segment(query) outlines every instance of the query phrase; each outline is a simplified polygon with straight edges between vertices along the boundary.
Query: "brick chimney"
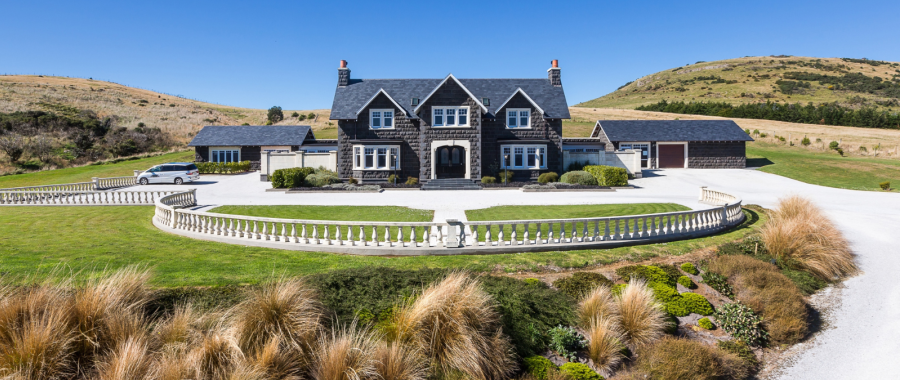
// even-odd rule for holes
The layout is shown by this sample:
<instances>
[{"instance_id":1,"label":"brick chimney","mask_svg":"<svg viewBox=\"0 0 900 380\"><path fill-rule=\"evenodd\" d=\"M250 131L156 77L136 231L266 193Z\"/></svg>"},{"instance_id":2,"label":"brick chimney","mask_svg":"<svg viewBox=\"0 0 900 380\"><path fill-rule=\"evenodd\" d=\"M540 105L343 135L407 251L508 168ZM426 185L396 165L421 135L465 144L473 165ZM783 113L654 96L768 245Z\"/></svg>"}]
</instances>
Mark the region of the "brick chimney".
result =
<instances>
[{"instance_id":1,"label":"brick chimney","mask_svg":"<svg viewBox=\"0 0 900 380\"><path fill-rule=\"evenodd\" d=\"M551 61L551 67L548 71L548 77L551 84L556 87L561 87L561 76L560 69L558 66L558 60L555 59Z\"/></svg>"},{"instance_id":2,"label":"brick chimney","mask_svg":"<svg viewBox=\"0 0 900 380\"><path fill-rule=\"evenodd\" d=\"M347 60L340 60L340 66L338 70L338 86L341 87L347 86L349 84L350 76L350 71L347 67Z\"/></svg>"}]
</instances>

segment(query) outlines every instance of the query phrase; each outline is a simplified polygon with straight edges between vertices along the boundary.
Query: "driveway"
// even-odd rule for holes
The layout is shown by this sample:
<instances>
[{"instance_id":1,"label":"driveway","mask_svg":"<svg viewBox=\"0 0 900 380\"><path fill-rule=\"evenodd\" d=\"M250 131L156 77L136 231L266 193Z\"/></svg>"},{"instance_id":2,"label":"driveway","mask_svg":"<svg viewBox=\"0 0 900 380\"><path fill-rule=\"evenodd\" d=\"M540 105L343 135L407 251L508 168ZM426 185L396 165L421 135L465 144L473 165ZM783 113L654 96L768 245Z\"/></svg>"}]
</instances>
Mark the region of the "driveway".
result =
<instances>
[{"instance_id":1,"label":"driveway","mask_svg":"<svg viewBox=\"0 0 900 380\"><path fill-rule=\"evenodd\" d=\"M548 205L651 202L672 202L698 209L706 207L697 201L700 186L708 186L743 198L745 204L757 204L769 208L774 207L779 197L795 194L810 198L828 214L851 242L863 273L846 281L842 286L821 292L812 301L825 311L826 327L811 339L791 349L796 355L775 374L784 379L860 378L896 378L900 370L900 294L900 216L900 194L868 192L836 189L806 184L779 176L752 170L681 170L653 171L644 178L630 182L640 188L613 192L524 193L517 190L449 191L386 191L382 193L328 193L288 194L263 191L271 185L260 181L255 174L224 176L203 175L204 183L183 185L151 185L150 188L164 190L196 187L199 204L207 205L269 205L288 204L311 205L393 205L436 210L435 219L464 218L464 210L503 205Z\"/></svg>"}]
</instances>

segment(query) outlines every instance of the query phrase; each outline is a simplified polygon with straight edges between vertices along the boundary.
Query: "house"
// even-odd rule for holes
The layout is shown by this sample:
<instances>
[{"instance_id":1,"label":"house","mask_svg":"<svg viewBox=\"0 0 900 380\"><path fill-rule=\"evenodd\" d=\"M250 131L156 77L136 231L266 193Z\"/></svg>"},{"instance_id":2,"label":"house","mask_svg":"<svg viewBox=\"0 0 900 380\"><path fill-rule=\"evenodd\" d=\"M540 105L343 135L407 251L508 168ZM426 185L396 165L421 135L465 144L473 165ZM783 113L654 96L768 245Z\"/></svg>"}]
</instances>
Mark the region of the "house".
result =
<instances>
[{"instance_id":1,"label":"house","mask_svg":"<svg viewBox=\"0 0 900 380\"><path fill-rule=\"evenodd\" d=\"M205 126L192 140L188 145L195 148L195 162L227 162L250 161L252 170L259 170L261 157L265 153L287 153L301 151L307 151L319 153L337 150L337 142L333 140L316 140L310 126L299 126L272 125L268 126Z\"/></svg>"},{"instance_id":2,"label":"house","mask_svg":"<svg viewBox=\"0 0 900 380\"><path fill-rule=\"evenodd\" d=\"M746 168L746 142L754 140L732 120L599 120L592 131L591 139L580 139L578 143L567 144L567 148L595 141L595 147L602 147L607 152L626 150L641 150L641 168L646 169L671 168Z\"/></svg>"},{"instance_id":3,"label":"house","mask_svg":"<svg viewBox=\"0 0 900 380\"><path fill-rule=\"evenodd\" d=\"M536 179L542 172L562 172L562 120L570 118L557 60L553 60L545 78L529 79L460 79L451 74L441 79L362 79L352 78L346 61L341 60L330 118L338 123L338 175L343 178L351 177L364 181L383 181L393 173L403 178L413 177L423 181L448 178L463 178L476 180L508 168L518 180Z\"/></svg>"}]
</instances>

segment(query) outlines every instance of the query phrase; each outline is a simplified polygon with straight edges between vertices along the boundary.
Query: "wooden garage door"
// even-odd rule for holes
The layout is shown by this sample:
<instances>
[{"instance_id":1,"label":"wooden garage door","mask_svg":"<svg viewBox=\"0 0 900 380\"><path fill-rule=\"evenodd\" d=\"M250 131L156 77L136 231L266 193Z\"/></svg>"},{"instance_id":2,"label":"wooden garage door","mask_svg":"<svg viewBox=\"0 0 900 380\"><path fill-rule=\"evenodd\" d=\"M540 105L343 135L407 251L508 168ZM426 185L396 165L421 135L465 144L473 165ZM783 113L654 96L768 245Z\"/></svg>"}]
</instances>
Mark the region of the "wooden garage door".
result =
<instances>
[{"instance_id":1,"label":"wooden garage door","mask_svg":"<svg viewBox=\"0 0 900 380\"><path fill-rule=\"evenodd\" d=\"M685 146L681 144L675 145L667 145L662 144L658 145L659 159L659 168L685 168L684 159L685 151L684 153Z\"/></svg>"}]
</instances>

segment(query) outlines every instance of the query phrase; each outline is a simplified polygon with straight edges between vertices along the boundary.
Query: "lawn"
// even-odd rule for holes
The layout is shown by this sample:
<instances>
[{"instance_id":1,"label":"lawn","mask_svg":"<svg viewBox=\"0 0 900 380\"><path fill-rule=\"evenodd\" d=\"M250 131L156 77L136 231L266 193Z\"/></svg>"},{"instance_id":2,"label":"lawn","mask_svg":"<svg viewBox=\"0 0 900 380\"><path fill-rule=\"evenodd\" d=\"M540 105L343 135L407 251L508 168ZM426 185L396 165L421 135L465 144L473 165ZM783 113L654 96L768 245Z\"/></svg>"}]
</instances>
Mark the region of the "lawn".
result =
<instances>
[{"instance_id":1,"label":"lawn","mask_svg":"<svg viewBox=\"0 0 900 380\"><path fill-rule=\"evenodd\" d=\"M132 176L134 170L145 170L155 165L167 162L191 162L195 159L193 152L176 152L157 156L125 161L117 163L98 165L90 165L79 167L67 168L7 176L0 176L0 188L5 188L57 184L83 182L90 182L92 177L111 177Z\"/></svg>"},{"instance_id":2,"label":"lawn","mask_svg":"<svg viewBox=\"0 0 900 380\"><path fill-rule=\"evenodd\" d=\"M642 203L640 204L609 204L587 205L501 206L466 211L467 218L471 221L524 220L540 219L566 219L606 217L632 215L639 215L690 210L690 208L681 205L670 203ZM534 238L538 228L534 225L528 225L529 237ZM525 230L525 225L516 225L517 237L521 238ZM512 231L511 225L504 225L504 237L508 239ZM548 225L543 224L541 230L541 237L548 237ZM500 228L495 226L492 229L492 239L496 240ZM576 230L580 233L583 229L583 223L577 223ZM571 234L571 223L565 227L567 234ZM483 230L479 235L479 241L483 241ZM559 231L557 226L554 232L556 237ZM594 225L589 225L590 233ZM604 227L600 226L602 234ZM629 228L633 228L632 222Z\"/></svg>"},{"instance_id":3,"label":"lawn","mask_svg":"<svg viewBox=\"0 0 900 380\"><path fill-rule=\"evenodd\" d=\"M895 189L900 187L900 160L856 157L842 157L834 152L815 152L802 148L756 142L748 144L747 148L748 166L761 166L760 170L765 172L779 175L812 184L840 188L859 190L874 190L881 191L878 184L888 180Z\"/></svg>"},{"instance_id":4,"label":"lawn","mask_svg":"<svg viewBox=\"0 0 900 380\"><path fill-rule=\"evenodd\" d=\"M66 276L71 272L111 270L134 264L145 265L153 269L153 286L202 286L257 283L273 276L299 276L343 268L386 266L403 269L432 268L464 268L475 271L508 271L539 270L544 266L577 267L669 255L678 255L741 238L759 228L762 214L747 210L748 222L736 229L710 237L667 243L601 250L485 255L400 257L368 257L250 247L190 239L160 231L152 225L153 207L138 206L74 207L5 207L0 222L0 270L7 282L21 282L24 277Z\"/></svg>"}]
</instances>

